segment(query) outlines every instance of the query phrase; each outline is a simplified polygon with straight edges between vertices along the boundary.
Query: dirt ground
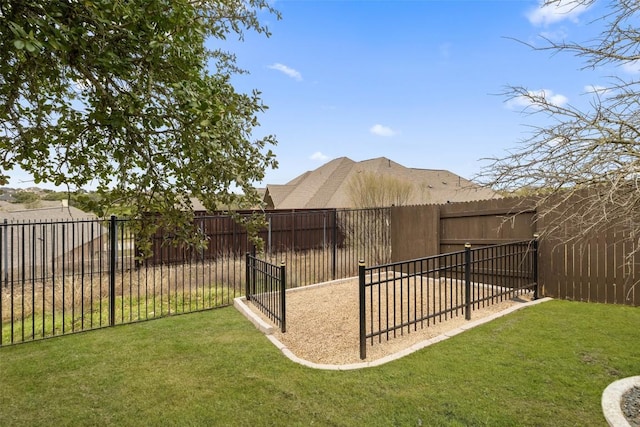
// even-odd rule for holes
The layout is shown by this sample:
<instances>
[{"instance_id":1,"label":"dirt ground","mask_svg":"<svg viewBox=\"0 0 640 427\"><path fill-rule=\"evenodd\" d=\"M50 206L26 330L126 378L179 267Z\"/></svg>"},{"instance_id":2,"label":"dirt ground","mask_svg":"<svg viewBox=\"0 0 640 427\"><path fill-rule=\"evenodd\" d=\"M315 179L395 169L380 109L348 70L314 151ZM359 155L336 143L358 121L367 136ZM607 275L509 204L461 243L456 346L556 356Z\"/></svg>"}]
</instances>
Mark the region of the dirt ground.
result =
<instances>
[{"instance_id":1,"label":"dirt ground","mask_svg":"<svg viewBox=\"0 0 640 427\"><path fill-rule=\"evenodd\" d=\"M306 288L287 292L286 332L282 334L279 330L273 334L279 340L295 355L310 362L325 364L346 364L363 362L359 356L359 313L357 280ZM404 328L402 332L396 331L396 337L388 340L384 336L381 342L375 337L373 345L368 339L366 361L372 361L395 353L420 342L437 336L468 323L460 309L457 316L432 320L429 325L425 322L423 326L418 325L417 330ZM514 305L522 304L531 300L531 294L524 294L512 299L472 310L471 320L476 320L506 309ZM253 304L248 304L253 311L268 321Z\"/></svg>"}]
</instances>

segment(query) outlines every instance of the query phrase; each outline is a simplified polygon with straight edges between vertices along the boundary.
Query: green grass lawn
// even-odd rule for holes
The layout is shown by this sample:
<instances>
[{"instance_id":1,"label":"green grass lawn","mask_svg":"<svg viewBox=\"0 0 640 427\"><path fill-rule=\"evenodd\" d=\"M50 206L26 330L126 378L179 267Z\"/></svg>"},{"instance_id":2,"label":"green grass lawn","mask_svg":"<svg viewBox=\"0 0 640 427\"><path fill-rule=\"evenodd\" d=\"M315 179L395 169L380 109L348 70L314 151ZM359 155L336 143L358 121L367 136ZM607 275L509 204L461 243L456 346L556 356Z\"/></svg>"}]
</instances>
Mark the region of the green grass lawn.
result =
<instances>
[{"instance_id":1,"label":"green grass lawn","mask_svg":"<svg viewBox=\"0 0 640 427\"><path fill-rule=\"evenodd\" d=\"M630 307L554 301L524 309L429 347L407 357L379 367L353 371L320 371L297 365L286 358L242 316L231 307L0 348L0 425L130 425L134 426L185 425L278 426L282 425L467 426L606 426L599 403L603 389L614 380L640 374L640 309Z\"/></svg>"}]
</instances>

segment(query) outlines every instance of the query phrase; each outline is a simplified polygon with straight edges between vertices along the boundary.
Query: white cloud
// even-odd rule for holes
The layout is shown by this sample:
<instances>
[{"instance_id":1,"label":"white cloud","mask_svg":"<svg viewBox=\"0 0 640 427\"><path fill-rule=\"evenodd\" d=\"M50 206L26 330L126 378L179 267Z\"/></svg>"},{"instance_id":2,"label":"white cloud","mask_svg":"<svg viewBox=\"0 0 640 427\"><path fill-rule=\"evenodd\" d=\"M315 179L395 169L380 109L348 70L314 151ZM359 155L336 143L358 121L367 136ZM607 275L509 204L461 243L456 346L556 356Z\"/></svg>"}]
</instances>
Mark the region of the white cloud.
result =
<instances>
[{"instance_id":1,"label":"white cloud","mask_svg":"<svg viewBox=\"0 0 640 427\"><path fill-rule=\"evenodd\" d=\"M531 10L527 13L527 17L531 24L538 26L551 24L566 20L577 22L579 15L585 12L590 6L580 3L578 3L574 0L560 0L556 1L551 4L545 4L545 0L539 0L539 6Z\"/></svg>"},{"instance_id":2,"label":"white cloud","mask_svg":"<svg viewBox=\"0 0 640 427\"><path fill-rule=\"evenodd\" d=\"M548 102L554 105L561 106L566 105L568 102L568 98L565 96L561 94L553 94L553 92L549 91L545 95L546 98Z\"/></svg>"},{"instance_id":3,"label":"white cloud","mask_svg":"<svg viewBox=\"0 0 640 427\"><path fill-rule=\"evenodd\" d=\"M545 39L547 39L553 41L560 41L564 40L568 38L568 34L566 30L563 28L559 28L561 29L556 29L553 31L542 31L539 35Z\"/></svg>"},{"instance_id":4,"label":"white cloud","mask_svg":"<svg viewBox=\"0 0 640 427\"><path fill-rule=\"evenodd\" d=\"M397 132L390 128L382 125L380 124L376 124L369 129L370 133L371 133L378 136L389 137L396 135Z\"/></svg>"},{"instance_id":5,"label":"white cloud","mask_svg":"<svg viewBox=\"0 0 640 427\"><path fill-rule=\"evenodd\" d=\"M300 72L283 64L277 63L268 66L269 69L273 69L279 71L292 78L298 81L302 81L303 80Z\"/></svg>"},{"instance_id":6,"label":"white cloud","mask_svg":"<svg viewBox=\"0 0 640 427\"><path fill-rule=\"evenodd\" d=\"M607 94L612 91L610 90L612 89L603 86L595 85L588 85L583 88L586 93L595 94L602 96Z\"/></svg>"},{"instance_id":7,"label":"white cloud","mask_svg":"<svg viewBox=\"0 0 640 427\"><path fill-rule=\"evenodd\" d=\"M556 94L552 91L547 89L542 89L534 91L528 91L528 96L520 96L510 99L506 104L508 108L513 109L520 108L535 107L535 105L532 101L532 99L541 101L545 99L547 103L558 106L562 106L568 103L568 98L561 94Z\"/></svg>"},{"instance_id":8,"label":"white cloud","mask_svg":"<svg viewBox=\"0 0 640 427\"><path fill-rule=\"evenodd\" d=\"M624 62L621 66L622 70L627 73L630 74L639 74L640 72L640 60L636 60L634 61L630 61Z\"/></svg>"},{"instance_id":9,"label":"white cloud","mask_svg":"<svg viewBox=\"0 0 640 427\"><path fill-rule=\"evenodd\" d=\"M321 152L319 151L318 151L314 153L309 157L310 160L321 161L325 161L329 159L329 157Z\"/></svg>"}]
</instances>

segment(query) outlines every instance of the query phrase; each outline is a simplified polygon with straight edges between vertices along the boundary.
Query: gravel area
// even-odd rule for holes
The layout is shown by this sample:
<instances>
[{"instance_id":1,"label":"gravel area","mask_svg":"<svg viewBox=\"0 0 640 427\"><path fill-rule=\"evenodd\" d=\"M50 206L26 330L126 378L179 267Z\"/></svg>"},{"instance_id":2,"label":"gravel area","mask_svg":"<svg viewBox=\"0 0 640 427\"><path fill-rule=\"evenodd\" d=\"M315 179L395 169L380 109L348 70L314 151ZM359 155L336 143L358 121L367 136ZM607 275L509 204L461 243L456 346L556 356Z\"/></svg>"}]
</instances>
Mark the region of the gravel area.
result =
<instances>
[{"instance_id":1,"label":"gravel area","mask_svg":"<svg viewBox=\"0 0 640 427\"><path fill-rule=\"evenodd\" d=\"M325 364L346 364L362 362L359 357L359 327L358 284L356 280L299 289L287 292L287 332L282 334L279 330L273 334L279 340L295 355L310 362ZM388 340L384 337L380 343L376 338L373 345L368 340L366 361L372 361L395 353L422 341L435 337L467 323L461 310L455 316L437 318L418 326L396 332L396 337ZM473 321L519 304L531 301L532 294L524 294L512 300L505 300L495 304L475 309L471 312ZM431 285L431 296L440 289L436 283ZM405 296L415 301L415 295L405 291ZM249 304L252 310L265 319L255 306ZM409 307L414 308L413 301Z\"/></svg>"},{"instance_id":2,"label":"gravel area","mask_svg":"<svg viewBox=\"0 0 640 427\"><path fill-rule=\"evenodd\" d=\"M629 423L633 427L640 427L640 387L634 385L630 390L623 394L621 401L621 408L625 417Z\"/></svg>"}]
</instances>

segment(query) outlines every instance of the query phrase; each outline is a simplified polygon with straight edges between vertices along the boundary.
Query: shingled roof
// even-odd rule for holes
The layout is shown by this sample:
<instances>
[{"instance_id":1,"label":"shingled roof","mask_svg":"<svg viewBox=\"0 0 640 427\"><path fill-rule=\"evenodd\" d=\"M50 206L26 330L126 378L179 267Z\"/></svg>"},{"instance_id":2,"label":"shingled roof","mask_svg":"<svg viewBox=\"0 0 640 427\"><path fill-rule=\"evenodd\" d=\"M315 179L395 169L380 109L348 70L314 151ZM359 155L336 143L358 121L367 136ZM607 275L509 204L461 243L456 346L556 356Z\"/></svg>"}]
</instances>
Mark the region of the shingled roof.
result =
<instances>
[{"instance_id":1,"label":"shingled roof","mask_svg":"<svg viewBox=\"0 0 640 427\"><path fill-rule=\"evenodd\" d=\"M356 174L364 172L386 175L414 183L414 188L408 204L413 205L418 204L455 202L488 199L497 197L496 193L446 170L407 168L387 158L382 157L356 162L346 157L339 157L312 171L308 171L283 185L268 185L265 194L265 201L267 209L310 209L333 208L350 208L354 207L347 190L351 178Z\"/></svg>"},{"instance_id":2,"label":"shingled roof","mask_svg":"<svg viewBox=\"0 0 640 427\"><path fill-rule=\"evenodd\" d=\"M22 222L33 221L37 222L54 221L67 221L77 219L96 219L94 214L85 212L72 206L66 206L60 201L45 201L41 200L31 205L17 204L4 201L0 201L0 220L11 222Z\"/></svg>"}]
</instances>

